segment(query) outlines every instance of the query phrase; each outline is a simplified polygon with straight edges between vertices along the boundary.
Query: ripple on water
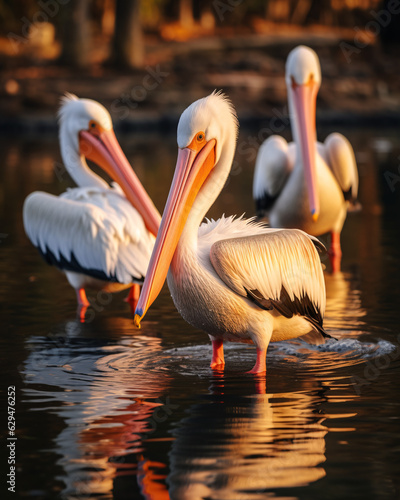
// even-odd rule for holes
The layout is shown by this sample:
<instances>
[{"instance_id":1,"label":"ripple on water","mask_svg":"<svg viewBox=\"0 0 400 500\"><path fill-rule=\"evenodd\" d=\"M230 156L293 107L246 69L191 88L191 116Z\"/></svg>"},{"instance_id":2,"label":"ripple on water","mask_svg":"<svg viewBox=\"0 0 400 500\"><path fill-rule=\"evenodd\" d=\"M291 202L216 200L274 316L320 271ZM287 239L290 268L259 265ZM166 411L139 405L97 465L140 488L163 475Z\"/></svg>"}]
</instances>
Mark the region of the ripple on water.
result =
<instances>
[{"instance_id":1,"label":"ripple on water","mask_svg":"<svg viewBox=\"0 0 400 500\"><path fill-rule=\"evenodd\" d=\"M28 344L31 352L21 370L27 382L37 383L70 389L77 389L80 385L89 383L93 386L98 383L105 387L120 389L125 384L131 388L133 379L138 390L150 388L147 380L174 373L191 376L206 377L210 376L209 364L211 356L211 344L194 345L165 349L160 338L154 337L138 336L134 338L123 338L116 344L100 346L93 342L78 342L68 339L50 341L42 338L31 339ZM332 370L361 363L396 351L396 345L386 340L379 340L375 342L366 342L353 338L329 339L323 344L316 346L299 339L271 344L268 349L267 366L291 369L311 371ZM255 347L251 345L229 343L224 346L226 357L226 371L247 371L255 362Z\"/></svg>"},{"instance_id":2,"label":"ripple on water","mask_svg":"<svg viewBox=\"0 0 400 500\"><path fill-rule=\"evenodd\" d=\"M376 342L362 342L353 338L343 338L339 340L329 339L322 345L311 345L300 339L270 344L267 356L267 367L279 367L283 362L288 369L295 366L296 370L303 368L308 371L334 370L340 368L360 364L372 359L394 352L397 346L387 340L380 340ZM209 364L211 357L211 345L188 346L166 350L163 354L172 361L176 370L186 375L210 376ZM255 363L255 347L244 344L226 344L224 348L226 365L225 369L229 370L231 366L236 370L248 370Z\"/></svg>"},{"instance_id":3,"label":"ripple on water","mask_svg":"<svg viewBox=\"0 0 400 500\"><path fill-rule=\"evenodd\" d=\"M98 387L111 399L117 395L121 396L125 389L131 394L145 392L147 396L151 397L151 386L148 379L154 379L160 376L165 371L161 361L162 357L162 347L160 338L142 336L131 339L121 339L117 345L99 345L94 340L82 339L78 342L72 339L62 339L31 338L28 343L30 353L25 362L20 368L21 373L29 386L33 384L47 387L46 392L50 395L53 391L55 396L60 391L81 391L86 392L89 386L93 392ZM32 394L32 389L28 388L26 392Z\"/></svg>"}]
</instances>

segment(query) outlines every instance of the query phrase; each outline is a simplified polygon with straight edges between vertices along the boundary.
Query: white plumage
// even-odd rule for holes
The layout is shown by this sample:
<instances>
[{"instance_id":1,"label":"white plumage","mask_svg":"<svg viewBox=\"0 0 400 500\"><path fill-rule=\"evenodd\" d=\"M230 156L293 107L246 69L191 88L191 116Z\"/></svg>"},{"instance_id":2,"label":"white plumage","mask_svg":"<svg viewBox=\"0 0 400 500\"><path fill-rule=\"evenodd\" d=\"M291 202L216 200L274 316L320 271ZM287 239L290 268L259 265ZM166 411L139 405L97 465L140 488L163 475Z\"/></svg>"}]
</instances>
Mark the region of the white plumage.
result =
<instances>
[{"instance_id":1,"label":"white plumage","mask_svg":"<svg viewBox=\"0 0 400 500\"><path fill-rule=\"evenodd\" d=\"M219 276L231 289L240 295L247 297L246 290L258 289L264 297L279 300L282 286L288 291L291 300L298 299L308 295L323 316L325 309L325 294L320 292L324 290L324 280L319 256L315 248L324 249L317 239L299 230L289 230L269 228L253 219L236 218L223 216L216 221L212 220L202 224L199 228L198 235L198 252L200 256L208 251L208 258ZM298 262L303 262L305 266L298 268Z\"/></svg>"},{"instance_id":2,"label":"white plumage","mask_svg":"<svg viewBox=\"0 0 400 500\"><path fill-rule=\"evenodd\" d=\"M356 205L358 186L358 173L354 154L351 144L342 134L336 133L330 134L323 143L317 142L315 127L315 102L321 79L320 67L317 55L309 47L299 46L290 53L286 65L286 75L293 142L288 144L285 139L279 136L271 136L261 146L257 157L253 182L253 195L259 217L268 214L270 226L276 227L299 228L315 236L330 232L332 237L330 252L333 270L339 270L341 253L340 244L340 235L350 204Z\"/></svg>"},{"instance_id":3,"label":"white plumage","mask_svg":"<svg viewBox=\"0 0 400 500\"><path fill-rule=\"evenodd\" d=\"M324 335L322 321L325 308L325 290L322 269L316 247L322 246L316 239L299 230L270 229L249 219L226 217L200 224L206 212L221 191L232 165L237 134L236 114L224 95L215 94L195 102L182 114L178 127L178 144L180 148L174 177L135 316L135 325L139 325L148 308L157 296L168 272L168 285L176 307L186 321L209 334L213 344L212 368L224 367L222 341L253 343L257 346L257 361L251 373L265 372L265 355L269 342L302 336L312 331Z\"/></svg>"},{"instance_id":4,"label":"white plumage","mask_svg":"<svg viewBox=\"0 0 400 500\"><path fill-rule=\"evenodd\" d=\"M324 144L318 143L318 146L322 146L319 150L320 155L326 155L325 158L326 162L332 171L340 187L344 193L348 193L348 198L352 200L356 200L358 195L358 186L359 182L358 173L354 152L354 151L350 143L346 137L339 133L332 133L325 139Z\"/></svg>"},{"instance_id":5,"label":"white plumage","mask_svg":"<svg viewBox=\"0 0 400 500\"><path fill-rule=\"evenodd\" d=\"M77 291L80 305L87 305L84 289L88 286L114 291L129 287L132 283L141 284L145 276L155 237L146 227L143 217L128 199L119 185L114 182L111 187L88 168L84 156L100 161L111 175L121 162L122 172L120 178L127 190L128 196L132 195L138 180L131 177L131 168L116 143L112 130L111 119L107 111L97 102L69 95L64 98L60 113L60 137L63 160L69 173L81 187L70 189L58 196L42 192L33 192L24 202L23 217L26 234L44 257L48 263L53 264L65 272L70 283ZM153 205L155 221L159 215ZM87 134L82 137L82 129ZM89 137L88 143L82 140Z\"/></svg>"},{"instance_id":6,"label":"white plumage","mask_svg":"<svg viewBox=\"0 0 400 500\"><path fill-rule=\"evenodd\" d=\"M108 190L97 188L80 188L70 189L59 197L43 192L35 192L28 196L24 205L24 218L27 235L35 246L39 248L42 254L53 260L49 253L55 257L54 265L59 262L63 269L78 272L80 267L94 277L129 285L133 282L142 283L145 275L155 238L146 230L143 220L121 192L119 186Z\"/></svg>"},{"instance_id":7,"label":"white plumage","mask_svg":"<svg viewBox=\"0 0 400 500\"><path fill-rule=\"evenodd\" d=\"M248 236L240 236L233 239L231 233L229 239L217 241L211 248L210 257L212 263L219 276L233 291L245 297L249 294L245 291L258 290L263 297L275 300L280 300L282 288L286 290L291 300L300 299L307 295L323 316L325 308L325 297L321 292L324 288L324 282L319 258L313 243L307 235L299 230L276 230L266 229L262 232ZM299 262L303 263L302 267L297 266Z\"/></svg>"}]
</instances>

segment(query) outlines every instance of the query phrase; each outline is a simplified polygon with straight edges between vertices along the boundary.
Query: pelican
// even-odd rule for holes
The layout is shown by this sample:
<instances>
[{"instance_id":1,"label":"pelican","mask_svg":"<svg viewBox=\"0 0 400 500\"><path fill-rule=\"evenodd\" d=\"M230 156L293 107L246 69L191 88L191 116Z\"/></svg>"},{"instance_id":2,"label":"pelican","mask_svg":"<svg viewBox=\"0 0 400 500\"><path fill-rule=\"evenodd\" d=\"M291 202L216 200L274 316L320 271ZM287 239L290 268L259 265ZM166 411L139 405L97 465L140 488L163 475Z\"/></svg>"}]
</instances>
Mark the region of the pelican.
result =
<instances>
[{"instance_id":1,"label":"pelican","mask_svg":"<svg viewBox=\"0 0 400 500\"><path fill-rule=\"evenodd\" d=\"M222 93L214 93L195 102L184 111L179 121L177 139L179 148L176 169L146 276L135 313L134 322L137 328L150 306L157 297L168 273L168 285L176 307L186 321L209 334L213 348L211 367L217 369L224 368L223 341L254 343L257 349L257 360L250 373L256 374L266 371L266 352L269 342L293 338L313 332L325 335L322 325L325 303L325 290L322 269L317 248L323 244L300 230L280 230L267 228L251 219L224 217L199 225L219 194L229 174L235 150L238 126L235 110L229 100Z\"/></svg>"},{"instance_id":2,"label":"pelican","mask_svg":"<svg viewBox=\"0 0 400 500\"><path fill-rule=\"evenodd\" d=\"M114 292L131 287L130 300L137 300L139 286L143 281L151 254L161 217L124 155L114 134L110 115L104 107L97 102L89 99L79 99L71 94L65 94L59 112L59 135L62 158L67 171L79 187L68 190L58 197L44 192L34 192L25 199L23 211L25 233L47 262L64 271L69 282L76 292L79 307L85 308L90 305L84 290L88 287ZM88 168L85 158L91 160L101 167L115 181L112 186Z\"/></svg>"},{"instance_id":3,"label":"pelican","mask_svg":"<svg viewBox=\"0 0 400 500\"><path fill-rule=\"evenodd\" d=\"M331 242L329 253L333 271L339 271L341 257L340 234L350 205L357 206L358 174L354 153L351 144L341 133L331 133L323 143L317 142L315 121L316 115L316 99L321 81L321 72L318 57L312 49L304 46L298 46L289 54L286 65L286 80L293 141L288 144L284 138L276 135L269 137L261 146L257 157L253 183L253 191L258 215L262 216L268 213L271 227L299 228L314 236L318 236L330 232Z\"/></svg>"}]
</instances>

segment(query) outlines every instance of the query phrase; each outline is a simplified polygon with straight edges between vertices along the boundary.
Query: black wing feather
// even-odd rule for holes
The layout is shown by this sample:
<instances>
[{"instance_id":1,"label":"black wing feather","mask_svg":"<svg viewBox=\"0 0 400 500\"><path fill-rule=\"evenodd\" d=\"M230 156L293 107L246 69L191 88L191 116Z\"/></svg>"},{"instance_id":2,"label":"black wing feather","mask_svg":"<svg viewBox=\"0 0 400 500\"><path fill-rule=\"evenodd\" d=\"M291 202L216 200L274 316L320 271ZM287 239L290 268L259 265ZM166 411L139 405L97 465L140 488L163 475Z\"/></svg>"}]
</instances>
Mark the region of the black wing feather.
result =
<instances>
[{"instance_id":1,"label":"black wing feather","mask_svg":"<svg viewBox=\"0 0 400 500\"><path fill-rule=\"evenodd\" d=\"M46 246L46 252L43 252L40 247L36 247L44 260L45 260L47 264L52 265L63 271L70 271L83 274L103 281L118 282L115 274L108 275L104 271L96 269L83 267L76 258L73 252L71 252L71 258L67 259L60 253L59 259ZM132 281L139 283L144 283L144 277L136 278L132 276Z\"/></svg>"},{"instance_id":2,"label":"black wing feather","mask_svg":"<svg viewBox=\"0 0 400 500\"><path fill-rule=\"evenodd\" d=\"M247 297L255 303L261 308L265 310L270 310L275 309L283 316L287 318L291 318L295 315L299 315L303 317L326 338L333 338L323 329L323 319L320 312L311 301L307 294L306 294L300 299L296 297L292 301L284 286L282 287L279 300L267 299L256 289L250 290L246 289Z\"/></svg>"},{"instance_id":3,"label":"black wing feather","mask_svg":"<svg viewBox=\"0 0 400 500\"><path fill-rule=\"evenodd\" d=\"M257 216L260 218L264 217L270 210L279 196L281 194L279 193L278 193L274 196L269 195L266 191L261 197L255 198L256 212Z\"/></svg>"}]
</instances>

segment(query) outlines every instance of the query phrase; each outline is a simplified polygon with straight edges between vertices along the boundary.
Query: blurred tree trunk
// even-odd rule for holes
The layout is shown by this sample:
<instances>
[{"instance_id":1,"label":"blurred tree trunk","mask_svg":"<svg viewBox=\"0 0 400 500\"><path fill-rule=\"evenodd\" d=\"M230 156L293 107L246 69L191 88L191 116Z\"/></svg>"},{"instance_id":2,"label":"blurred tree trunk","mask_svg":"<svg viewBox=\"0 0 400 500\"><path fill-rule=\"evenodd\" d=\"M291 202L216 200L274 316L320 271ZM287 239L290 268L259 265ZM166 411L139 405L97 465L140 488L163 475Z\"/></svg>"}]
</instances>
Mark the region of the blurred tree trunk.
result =
<instances>
[{"instance_id":1,"label":"blurred tree trunk","mask_svg":"<svg viewBox=\"0 0 400 500\"><path fill-rule=\"evenodd\" d=\"M179 18L181 26L188 29L192 27L194 23L193 13L193 9L192 0L180 0L179 13Z\"/></svg>"},{"instance_id":2,"label":"blurred tree trunk","mask_svg":"<svg viewBox=\"0 0 400 500\"><path fill-rule=\"evenodd\" d=\"M313 0L310 3L311 5L307 16L306 17L304 25L311 22L323 24L331 26L334 22L333 10L331 7L331 0ZM352 13L348 11L346 15L347 18L351 17Z\"/></svg>"},{"instance_id":3,"label":"blurred tree trunk","mask_svg":"<svg viewBox=\"0 0 400 500\"><path fill-rule=\"evenodd\" d=\"M300 25L304 25L307 19L311 9L312 5L312 0L302 0L301 2L297 2L294 8L294 10L291 16L291 23L294 24Z\"/></svg>"},{"instance_id":4,"label":"blurred tree trunk","mask_svg":"<svg viewBox=\"0 0 400 500\"><path fill-rule=\"evenodd\" d=\"M113 35L115 27L115 0L103 0L103 9L101 21L102 33L104 35L107 37L111 37Z\"/></svg>"},{"instance_id":5,"label":"blurred tree trunk","mask_svg":"<svg viewBox=\"0 0 400 500\"><path fill-rule=\"evenodd\" d=\"M210 30L210 31L214 29L215 27L215 17L214 12L212 6L212 2L209 0L205 0L201 2L200 7L200 23L203 29Z\"/></svg>"},{"instance_id":6,"label":"blurred tree trunk","mask_svg":"<svg viewBox=\"0 0 400 500\"><path fill-rule=\"evenodd\" d=\"M62 8L63 18L61 29L62 52L60 58L60 62L78 67L82 67L87 66L90 62L90 35L88 14L89 0L71 0Z\"/></svg>"},{"instance_id":7,"label":"blurred tree trunk","mask_svg":"<svg viewBox=\"0 0 400 500\"><path fill-rule=\"evenodd\" d=\"M144 49L143 36L140 15L140 0L116 0L116 6L115 27L113 43L113 61L117 64L125 67L138 68L143 66L144 62Z\"/></svg>"},{"instance_id":8,"label":"blurred tree trunk","mask_svg":"<svg viewBox=\"0 0 400 500\"><path fill-rule=\"evenodd\" d=\"M268 0L266 4L266 19L270 21L281 22L288 23L290 19L291 7L291 0Z\"/></svg>"}]
</instances>

